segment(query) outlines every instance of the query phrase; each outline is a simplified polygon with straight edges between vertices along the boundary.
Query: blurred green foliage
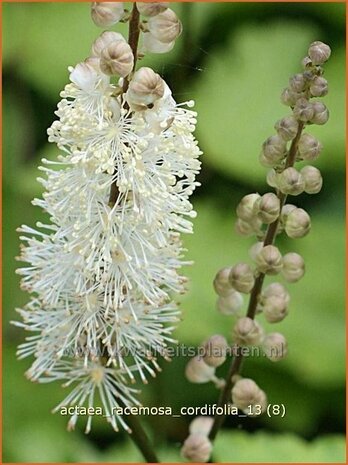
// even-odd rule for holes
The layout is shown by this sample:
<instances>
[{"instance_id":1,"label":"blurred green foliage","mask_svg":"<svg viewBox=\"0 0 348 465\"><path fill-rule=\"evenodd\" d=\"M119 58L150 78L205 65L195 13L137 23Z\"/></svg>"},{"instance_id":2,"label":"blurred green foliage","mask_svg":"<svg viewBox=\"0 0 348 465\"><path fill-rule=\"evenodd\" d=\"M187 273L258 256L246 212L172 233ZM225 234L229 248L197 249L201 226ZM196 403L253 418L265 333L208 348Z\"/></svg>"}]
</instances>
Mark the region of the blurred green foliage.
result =
<instances>
[{"instance_id":1,"label":"blurred green foliage","mask_svg":"<svg viewBox=\"0 0 348 465\"><path fill-rule=\"evenodd\" d=\"M285 418L229 419L217 441L213 459L217 461L254 462L344 462L344 388L345 368L344 337L344 131L345 124L344 49L345 7L343 3L237 3L172 4L183 20L185 32L172 52L166 55L147 57L143 63L155 67L172 86L176 100L195 99L199 116L197 135L204 154L200 188L193 199L198 215L193 236L185 238L189 258L196 264L185 271L191 281L189 294L182 299L183 321L175 334L180 343L197 345L210 334L220 332L228 336L233 321L217 313L211 282L218 268L246 258L252 241L237 236L233 230L235 207L241 196L251 191L265 192L265 170L257 163L261 142L272 133L274 122L288 112L279 102L279 94L291 74L297 72L309 42L319 39L329 43L334 51L326 70L331 92L325 100L332 115L326 127L312 128L325 146L318 164L322 169L325 183L323 191L313 199L305 195L295 199L295 203L308 209L312 215L313 230L307 238L295 242L280 238L279 243L284 252L294 250L305 256L307 271L305 279L290 288L292 301L289 317L276 328L288 336L289 358L277 365L262 359L246 361L243 373L254 378L266 391L272 403L285 403L287 412ZM96 418L94 431L87 437L79 430L72 434L65 431L65 418L49 413L63 395L60 385L33 385L22 376L29 363L15 361L15 348L24 335L8 324L15 317L14 308L25 304L27 296L19 291L15 260L19 246L15 229L22 223L34 225L43 216L29 201L40 194L37 166L41 157L52 158L58 154L56 148L46 143L45 131L54 118L53 112L68 77L66 68L87 57L91 43L100 32L89 19L89 4L53 3L15 3L3 5L3 63L4 85L3 105L4 239L3 255L4 277L4 460L8 462L130 462L142 459L124 433L115 435L103 421ZM143 390L144 405L170 405L176 413L183 405L197 406L216 402L218 392L212 387L190 385L183 376L185 359L176 357L151 384ZM180 444L187 434L188 418L153 417L144 420L158 447L162 461L179 461Z\"/></svg>"}]
</instances>

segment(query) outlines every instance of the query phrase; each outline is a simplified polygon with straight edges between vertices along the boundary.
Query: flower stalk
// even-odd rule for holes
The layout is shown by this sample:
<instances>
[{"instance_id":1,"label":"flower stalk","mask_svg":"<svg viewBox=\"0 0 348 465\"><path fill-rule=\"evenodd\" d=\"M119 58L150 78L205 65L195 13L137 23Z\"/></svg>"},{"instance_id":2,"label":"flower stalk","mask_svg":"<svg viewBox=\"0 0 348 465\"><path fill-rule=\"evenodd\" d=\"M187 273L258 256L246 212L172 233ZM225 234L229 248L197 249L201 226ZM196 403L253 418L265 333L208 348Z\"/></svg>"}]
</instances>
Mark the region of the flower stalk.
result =
<instances>
[{"instance_id":1,"label":"flower stalk","mask_svg":"<svg viewBox=\"0 0 348 465\"><path fill-rule=\"evenodd\" d=\"M305 269L304 261L298 253L291 252L283 256L275 245L276 236L284 231L289 238L297 239L305 236L309 233L311 226L310 218L306 211L286 202L289 195L296 196L304 192L314 194L320 191L322 184L321 172L315 167L308 165L298 171L295 167L296 161L311 161L317 158L322 148L321 144L311 135L303 132L304 128L313 124L325 124L330 114L324 104L317 100L313 102L312 98L325 96L328 90L327 82L323 77L323 65L331 55L330 47L320 42L314 42L309 46L308 55L303 61L304 71L290 78L289 87L284 90L281 96L282 102L291 108L292 114L277 121L274 127L277 133L271 136L264 142L260 156L260 163L270 169L267 176L267 183L276 190L265 194L251 193L241 200L236 210L237 216L236 229L239 234L247 236L256 235L257 241L249 251L254 264L240 263L221 269L217 274L214 281L214 288L218 296L217 308L222 314L236 316L237 320L232 329L233 356L218 399L218 408L231 403L245 414L255 416L266 412L268 403L266 393L251 379L241 377L241 369L245 357L242 350L243 346L259 346L270 361L276 362L287 356L287 342L284 336L277 332L266 334L259 322L254 318L261 313L268 322L273 324L281 321L288 315L289 293L281 283L275 282L264 288L264 281L267 276L281 275L289 283L297 282L304 275ZM216 366L212 360L213 353L196 362L195 378L191 377L191 382L203 382L201 374ZM224 416L216 414L215 418L211 418L211 427L203 436L212 444L224 422ZM201 455L196 449L194 457L207 462L207 442L202 440ZM183 454L189 459L192 452L186 445L192 443L200 443L189 436L183 447ZM243 302L243 294L250 294L245 317L240 312ZM219 361L227 358L216 352L215 356ZM212 381L216 371L212 371L208 380ZM215 340L224 336L214 335Z\"/></svg>"}]
</instances>

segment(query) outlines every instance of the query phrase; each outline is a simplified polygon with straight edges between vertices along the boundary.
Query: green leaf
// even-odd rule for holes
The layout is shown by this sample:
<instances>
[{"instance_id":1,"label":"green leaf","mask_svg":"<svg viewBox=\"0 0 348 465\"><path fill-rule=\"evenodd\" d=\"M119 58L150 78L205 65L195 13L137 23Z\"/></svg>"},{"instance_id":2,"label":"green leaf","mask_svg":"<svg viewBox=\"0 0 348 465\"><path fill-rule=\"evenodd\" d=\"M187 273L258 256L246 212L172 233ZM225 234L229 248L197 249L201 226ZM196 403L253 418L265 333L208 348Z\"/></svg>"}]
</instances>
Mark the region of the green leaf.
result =
<instances>
[{"instance_id":1,"label":"green leaf","mask_svg":"<svg viewBox=\"0 0 348 465\"><path fill-rule=\"evenodd\" d=\"M247 462L254 462L258 463L263 462L282 463L286 462L317 463L345 463L345 440L343 436L323 436L310 443L294 435L287 434L279 435L260 432L253 434L239 431L231 432L226 432L222 431L216 440L214 450L214 461L219 462L236 462L240 463Z\"/></svg>"},{"instance_id":2,"label":"green leaf","mask_svg":"<svg viewBox=\"0 0 348 465\"><path fill-rule=\"evenodd\" d=\"M274 132L273 128L275 121L292 111L280 103L279 96L291 75L301 70L300 61L305 54L311 41L317 39L318 33L310 24L275 22L264 27L247 25L239 29L226 46L209 55L206 66L206 71L192 92L196 101L196 109L198 113L198 123L197 136L205 155L205 163L220 171L231 175L249 183L264 180L265 169L255 164L263 141ZM325 168L343 167L344 159L344 58L340 50L334 52L326 73L330 84L330 94L326 100L331 112L332 118L326 127L315 128L312 133L317 133L326 148L322 157Z\"/></svg>"}]
</instances>

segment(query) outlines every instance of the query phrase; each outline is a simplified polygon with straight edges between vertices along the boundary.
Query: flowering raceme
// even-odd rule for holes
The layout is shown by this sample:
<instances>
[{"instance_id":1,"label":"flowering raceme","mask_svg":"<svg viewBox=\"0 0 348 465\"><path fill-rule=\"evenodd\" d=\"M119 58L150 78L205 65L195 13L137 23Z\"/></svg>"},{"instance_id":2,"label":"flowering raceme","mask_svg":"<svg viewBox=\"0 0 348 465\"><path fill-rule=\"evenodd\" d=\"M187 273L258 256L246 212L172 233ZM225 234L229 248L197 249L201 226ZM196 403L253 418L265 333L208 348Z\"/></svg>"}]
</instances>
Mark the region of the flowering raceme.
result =
<instances>
[{"instance_id":1,"label":"flowering raceme","mask_svg":"<svg viewBox=\"0 0 348 465\"><path fill-rule=\"evenodd\" d=\"M164 80L152 70L144 67L128 76L126 59L135 64L132 49L119 33L106 31L93 43L91 57L69 69L71 82L63 90L56 114L58 118L48 130L49 141L55 143L61 152L56 161L43 160L43 177L39 179L45 190L42 198L32 201L49 215L50 224L37 224L38 230L23 225L20 229L23 245L20 260L29 263L17 271L22 277L22 288L33 296L26 308L18 310L24 321L15 323L32 333L19 348L19 357L34 355L35 361L26 374L33 381L45 382L61 380L68 386L75 384L74 389L57 408L68 405L93 406L95 394L99 393L105 415L115 430L121 425L128 429L125 421L113 412L120 404L136 405L135 389L128 386L128 382L135 382L137 374L143 382L158 371L157 355L164 355L179 313L171 294L185 292L185 278L179 275L179 269L184 263L181 233L192 233L191 219L196 215L188 198L199 183L194 179L201 168L198 158L201 153L193 135L197 114L190 109L193 103L177 104ZM78 418L76 414L69 420L69 428L73 429ZM87 421L86 432L90 431L92 416ZM122 57L115 56L119 49Z\"/></svg>"}]
</instances>

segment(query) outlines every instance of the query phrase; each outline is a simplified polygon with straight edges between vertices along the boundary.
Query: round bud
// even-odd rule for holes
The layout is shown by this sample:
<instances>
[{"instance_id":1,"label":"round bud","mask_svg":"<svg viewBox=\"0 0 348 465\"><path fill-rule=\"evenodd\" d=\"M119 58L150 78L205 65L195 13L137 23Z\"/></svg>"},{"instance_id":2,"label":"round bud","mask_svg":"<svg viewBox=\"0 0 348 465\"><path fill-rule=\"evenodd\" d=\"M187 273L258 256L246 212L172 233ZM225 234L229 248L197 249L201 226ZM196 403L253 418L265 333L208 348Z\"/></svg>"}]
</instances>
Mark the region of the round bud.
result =
<instances>
[{"instance_id":1,"label":"round bud","mask_svg":"<svg viewBox=\"0 0 348 465\"><path fill-rule=\"evenodd\" d=\"M188 380L192 383L205 383L210 381L214 378L215 374L215 368L207 365L204 361L200 356L196 356L189 360L186 366L185 371L185 375Z\"/></svg>"},{"instance_id":2,"label":"round bud","mask_svg":"<svg viewBox=\"0 0 348 465\"><path fill-rule=\"evenodd\" d=\"M257 193L253 193L247 195L242 198L238 205L236 209L237 216L244 221L248 222L255 218L255 212L254 210L256 202L260 199L260 195Z\"/></svg>"},{"instance_id":3,"label":"round bud","mask_svg":"<svg viewBox=\"0 0 348 465\"><path fill-rule=\"evenodd\" d=\"M217 308L220 313L224 315L237 315L242 307L244 302L242 294L236 291L232 290L228 295L224 297L220 296L217 301Z\"/></svg>"},{"instance_id":4,"label":"round bud","mask_svg":"<svg viewBox=\"0 0 348 465\"><path fill-rule=\"evenodd\" d=\"M286 154L286 142L283 138L278 135L273 135L266 140L263 144L262 149L262 154L265 160L272 165L272 164L276 164L284 158Z\"/></svg>"},{"instance_id":5,"label":"round bud","mask_svg":"<svg viewBox=\"0 0 348 465\"><path fill-rule=\"evenodd\" d=\"M155 16L149 18L147 25L149 31L153 36L154 38L163 43L168 44L174 41L181 33L182 29L182 25L174 11L168 8L164 12L160 13Z\"/></svg>"},{"instance_id":6,"label":"round bud","mask_svg":"<svg viewBox=\"0 0 348 465\"><path fill-rule=\"evenodd\" d=\"M268 171L267 176L267 184L272 187L277 188L278 186L278 173L273 169L272 169Z\"/></svg>"},{"instance_id":7,"label":"round bud","mask_svg":"<svg viewBox=\"0 0 348 465\"><path fill-rule=\"evenodd\" d=\"M301 173L303 180L304 178L305 186L305 192L309 194L317 194L321 189L323 184L323 180L321 175L320 170L315 167L309 165L302 168Z\"/></svg>"},{"instance_id":8,"label":"round bud","mask_svg":"<svg viewBox=\"0 0 348 465\"><path fill-rule=\"evenodd\" d=\"M252 319L248 317L241 317L236 323L233 329L233 339L238 346L258 345L262 342L264 334L262 327L257 322Z\"/></svg>"},{"instance_id":9,"label":"round bud","mask_svg":"<svg viewBox=\"0 0 348 465\"><path fill-rule=\"evenodd\" d=\"M326 79L324 77L320 76L315 76L310 85L310 91L312 96L317 97L322 97L328 94L328 83Z\"/></svg>"},{"instance_id":10,"label":"round bud","mask_svg":"<svg viewBox=\"0 0 348 465\"><path fill-rule=\"evenodd\" d=\"M123 2L92 2L91 9L91 16L93 21L97 26L102 27L108 27L115 24L121 20L124 14Z\"/></svg>"},{"instance_id":11,"label":"round bud","mask_svg":"<svg viewBox=\"0 0 348 465\"><path fill-rule=\"evenodd\" d=\"M265 411L267 406L267 400L265 394L253 380L248 378L242 378L236 382L232 390L232 398L233 404L237 406L240 410L244 411L248 411L251 405L252 406L260 405L262 411Z\"/></svg>"},{"instance_id":12,"label":"round bud","mask_svg":"<svg viewBox=\"0 0 348 465\"><path fill-rule=\"evenodd\" d=\"M214 418L213 417L205 416L198 416L190 423L189 428L189 432L192 434L200 434L208 436L212 427L214 422Z\"/></svg>"},{"instance_id":13,"label":"round bud","mask_svg":"<svg viewBox=\"0 0 348 465\"><path fill-rule=\"evenodd\" d=\"M249 254L253 261L256 257L258 253L262 250L263 246L263 242L256 242L256 243L252 245L252 246L249 250Z\"/></svg>"},{"instance_id":14,"label":"round bud","mask_svg":"<svg viewBox=\"0 0 348 465\"><path fill-rule=\"evenodd\" d=\"M252 235L257 234L262 231L261 230L262 226L262 221L256 217L249 221L245 221L239 218L237 220L235 225L235 229L237 233L244 236L248 236Z\"/></svg>"},{"instance_id":15,"label":"round bud","mask_svg":"<svg viewBox=\"0 0 348 465\"><path fill-rule=\"evenodd\" d=\"M321 143L313 136L307 133L301 135L298 146L298 150L300 158L307 161L314 160L318 157L322 149Z\"/></svg>"},{"instance_id":16,"label":"round bud","mask_svg":"<svg viewBox=\"0 0 348 465\"><path fill-rule=\"evenodd\" d=\"M118 75L122 77L126 77L132 71L134 63L134 59L131 47L130 48L129 44L122 40L118 40L108 44L101 52L100 67L102 72L107 75Z\"/></svg>"},{"instance_id":17,"label":"round bud","mask_svg":"<svg viewBox=\"0 0 348 465\"><path fill-rule=\"evenodd\" d=\"M207 436L199 433L195 433L189 435L185 441L181 450L181 453L183 457L193 463L203 463L208 462L212 451L212 445Z\"/></svg>"},{"instance_id":18,"label":"round bud","mask_svg":"<svg viewBox=\"0 0 348 465\"><path fill-rule=\"evenodd\" d=\"M233 267L227 267L220 269L216 275L213 282L214 289L215 291L219 296L226 297L233 291L233 289L229 281L229 275L232 268Z\"/></svg>"},{"instance_id":19,"label":"round bud","mask_svg":"<svg viewBox=\"0 0 348 465\"><path fill-rule=\"evenodd\" d=\"M277 295L272 296L263 298L260 307L260 311L261 308L266 320L270 323L276 323L281 321L287 316L288 312L287 301L283 296Z\"/></svg>"},{"instance_id":20,"label":"round bud","mask_svg":"<svg viewBox=\"0 0 348 465\"><path fill-rule=\"evenodd\" d=\"M164 82L162 78L150 68L146 67L143 67L136 71L129 85L127 93L127 100L129 104L141 107L146 108L164 95Z\"/></svg>"},{"instance_id":21,"label":"round bud","mask_svg":"<svg viewBox=\"0 0 348 465\"><path fill-rule=\"evenodd\" d=\"M94 42L92 45L91 51L91 55L96 57L100 57L102 50L111 43L120 40L126 42L122 34L116 32L110 31L104 31Z\"/></svg>"},{"instance_id":22,"label":"round bud","mask_svg":"<svg viewBox=\"0 0 348 465\"><path fill-rule=\"evenodd\" d=\"M303 93L299 93L292 90L288 88L285 88L282 93L281 96L281 101L284 105L292 107L296 104L297 100L303 97Z\"/></svg>"},{"instance_id":23,"label":"round bud","mask_svg":"<svg viewBox=\"0 0 348 465\"><path fill-rule=\"evenodd\" d=\"M231 270L229 275L229 279L230 283L235 290L244 293L249 293L252 289L254 285L255 281L253 271L248 264L244 263L240 263L234 266L233 266Z\"/></svg>"},{"instance_id":24,"label":"round bud","mask_svg":"<svg viewBox=\"0 0 348 465\"><path fill-rule=\"evenodd\" d=\"M262 346L264 352L268 359L274 362L279 361L286 357L288 348L287 346L287 342L284 336L280 333L274 332L276 333L271 333L267 335L264 340Z\"/></svg>"},{"instance_id":25,"label":"round bud","mask_svg":"<svg viewBox=\"0 0 348 465\"><path fill-rule=\"evenodd\" d=\"M297 120L292 116L288 116L278 120L275 124L275 129L280 137L286 141L290 141L290 140L294 139L297 133L299 124Z\"/></svg>"},{"instance_id":26,"label":"round bud","mask_svg":"<svg viewBox=\"0 0 348 465\"><path fill-rule=\"evenodd\" d=\"M164 43L155 38L151 33L147 32L143 34L143 44L144 50L145 52L156 53L163 54L161 53L166 53L172 50L175 44L175 40L169 43Z\"/></svg>"},{"instance_id":27,"label":"round bud","mask_svg":"<svg viewBox=\"0 0 348 465\"><path fill-rule=\"evenodd\" d=\"M257 208L258 212L257 214L261 221L266 224L270 224L274 222L278 217L280 213L280 201L278 197L273 193L266 193L259 199L255 207Z\"/></svg>"},{"instance_id":28,"label":"round bud","mask_svg":"<svg viewBox=\"0 0 348 465\"><path fill-rule=\"evenodd\" d=\"M329 58L331 54L331 50L329 46L324 43L319 41L314 41L310 46L308 50L308 54L314 66L315 65L320 65L326 62Z\"/></svg>"},{"instance_id":29,"label":"round bud","mask_svg":"<svg viewBox=\"0 0 348 465\"><path fill-rule=\"evenodd\" d=\"M150 17L158 15L158 14L163 12L169 7L170 3L168 2L137 2L137 8L140 13L144 16Z\"/></svg>"},{"instance_id":30,"label":"round bud","mask_svg":"<svg viewBox=\"0 0 348 465\"><path fill-rule=\"evenodd\" d=\"M293 167L289 167L279 174L278 179L278 187L283 194L291 195L296 196L304 192L305 184L301 174Z\"/></svg>"},{"instance_id":31,"label":"round bud","mask_svg":"<svg viewBox=\"0 0 348 465\"><path fill-rule=\"evenodd\" d=\"M305 264L303 258L299 254L295 253L288 253L283 256L283 265L282 274L286 281L291 283L299 281L303 276L305 272Z\"/></svg>"},{"instance_id":32,"label":"round bud","mask_svg":"<svg viewBox=\"0 0 348 465\"><path fill-rule=\"evenodd\" d=\"M307 55L302 61L302 66L305 70L311 67L312 66L312 62L310 58Z\"/></svg>"},{"instance_id":33,"label":"round bud","mask_svg":"<svg viewBox=\"0 0 348 465\"><path fill-rule=\"evenodd\" d=\"M255 260L257 267L260 272L265 274L272 275L278 274L281 270L283 265L282 258L281 254L276 246L272 245L268 245L263 247L260 252L256 255Z\"/></svg>"},{"instance_id":34,"label":"round bud","mask_svg":"<svg viewBox=\"0 0 348 465\"><path fill-rule=\"evenodd\" d=\"M312 103L310 102L305 98L302 98L298 99L295 105L293 110L293 114L296 119L300 121L305 122L311 121L314 115L314 111Z\"/></svg>"},{"instance_id":35,"label":"round bud","mask_svg":"<svg viewBox=\"0 0 348 465\"><path fill-rule=\"evenodd\" d=\"M312 106L314 110L314 115L311 119L311 123L321 125L323 125L328 121L329 117L329 112L326 106L321 102L313 102Z\"/></svg>"},{"instance_id":36,"label":"round bud","mask_svg":"<svg viewBox=\"0 0 348 465\"><path fill-rule=\"evenodd\" d=\"M286 305L288 305L290 301L290 296L288 292L284 286L281 283L275 282L270 284L263 290L261 297L261 302L265 299L269 298L270 297L277 296L281 297L284 301Z\"/></svg>"},{"instance_id":37,"label":"round bud","mask_svg":"<svg viewBox=\"0 0 348 465\"><path fill-rule=\"evenodd\" d=\"M69 67L70 75L69 77L71 82L81 89L88 92L89 91L94 90L98 77L98 74L94 66L90 63L85 61L78 64L74 67Z\"/></svg>"},{"instance_id":38,"label":"round bud","mask_svg":"<svg viewBox=\"0 0 348 465\"><path fill-rule=\"evenodd\" d=\"M304 91L306 87L307 81L302 73L297 73L299 74L296 74L289 79L289 85L291 90L298 93Z\"/></svg>"},{"instance_id":39,"label":"round bud","mask_svg":"<svg viewBox=\"0 0 348 465\"><path fill-rule=\"evenodd\" d=\"M287 235L291 238L295 239L297 238L301 238L305 236L309 233L311 226L311 222L310 217L306 211L300 208L296 208L290 212L286 220L285 225L285 231Z\"/></svg>"},{"instance_id":40,"label":"round bud","mask_svg":"<svg viewBox=\"0 0 348 465\"><path fill-rule=\"evenodd\" d=\"M229 348L226 338L221 335L214 335L207 340L203 345L204 355L203 359L206 364L212 367L217 367L221 365L225 362L227 352Z\"/></svg>"},{"instance_id":41,"label":"round bud","mask_svg":"<svg viewBox=\"0 0 348 465\"><path fill-rule=\"evenodd\" d=\"M286 204L282 207L281 214L281 221L284 222L285 222L290 212L297 208L295 205L291 204Z\"/></svg>"}]
</instances>

